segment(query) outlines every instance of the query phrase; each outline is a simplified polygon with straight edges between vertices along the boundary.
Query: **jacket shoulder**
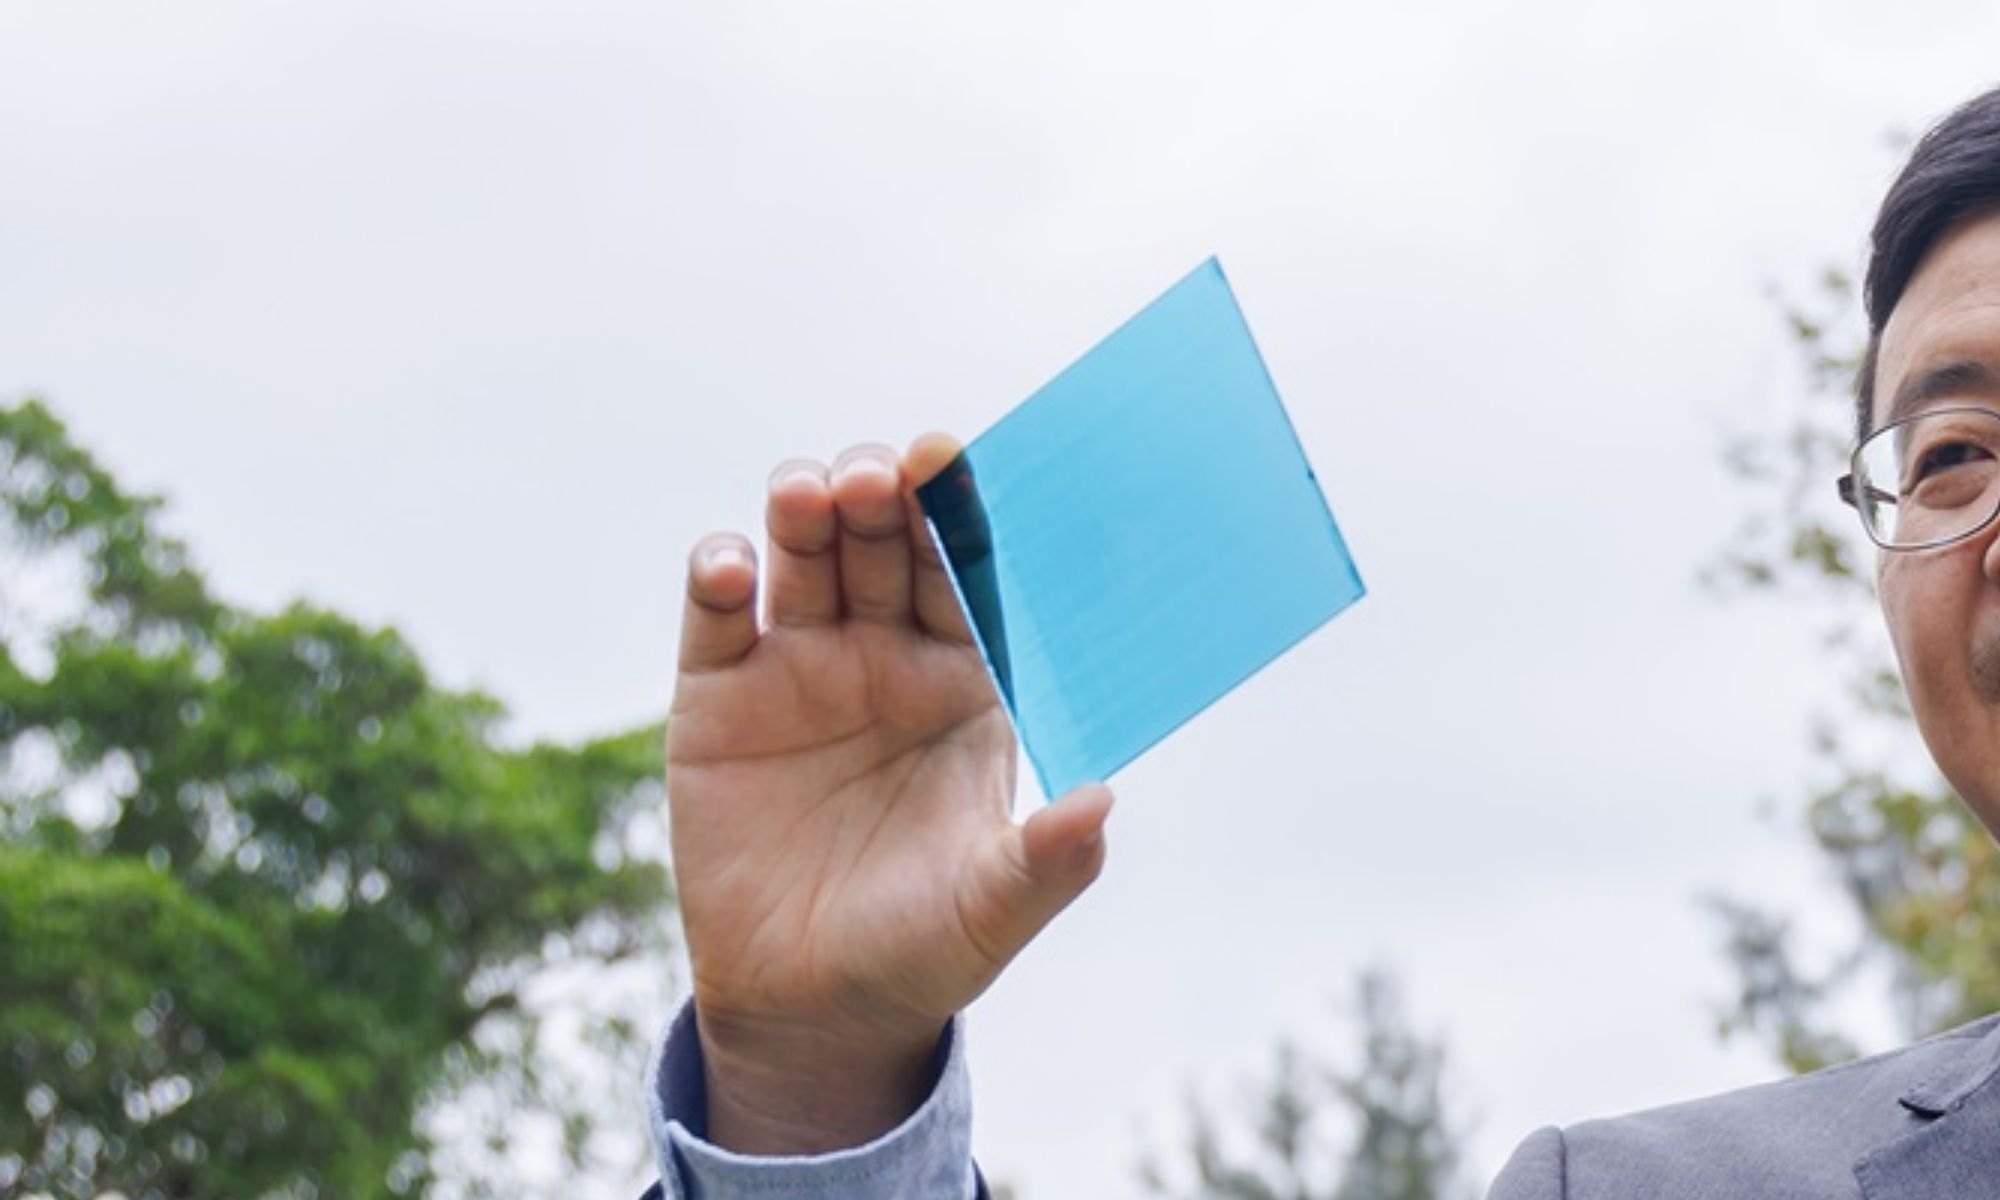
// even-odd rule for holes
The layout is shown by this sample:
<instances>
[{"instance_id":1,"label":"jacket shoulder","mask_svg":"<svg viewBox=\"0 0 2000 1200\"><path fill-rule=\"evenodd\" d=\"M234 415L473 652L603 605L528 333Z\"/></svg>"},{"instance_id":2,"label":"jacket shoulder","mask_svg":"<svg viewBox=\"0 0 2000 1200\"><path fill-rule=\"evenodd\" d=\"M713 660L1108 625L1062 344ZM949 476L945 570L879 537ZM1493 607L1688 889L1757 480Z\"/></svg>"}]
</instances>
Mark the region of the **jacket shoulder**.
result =
<instances>
[{"instance_id":1,"label":"jacket shoulder","mask_svg":"<svg viewBox=\"0 0 2000 1200\"><path fill-rule=\"evenodd\" d=\"M1497 1179L1490 1200L1705 1200L1854 1195L1853 1164L1871 1150L1922 1125L1928 1116L1905 1100L1964 1068L1968 1054L1995 1032L1998 1014L1904 1047L1815 1072L1709 1097L1530 1135Z\"/></svg>"},{"instance_id":2,"label":"jacket shoulder","mask_svg":"<svg viewBox=\"0 0 2000 1200\"><path fill-rule=\"evenodd\" d=\"M1561 1129L1551 1126L1537 1130L1521 1143L1495 1180L1488 1194L1488 1200L1561 1200L1567 1193L1565 1174L1566 1162L1566 1141Z\"/></svg>"}]
</instances>

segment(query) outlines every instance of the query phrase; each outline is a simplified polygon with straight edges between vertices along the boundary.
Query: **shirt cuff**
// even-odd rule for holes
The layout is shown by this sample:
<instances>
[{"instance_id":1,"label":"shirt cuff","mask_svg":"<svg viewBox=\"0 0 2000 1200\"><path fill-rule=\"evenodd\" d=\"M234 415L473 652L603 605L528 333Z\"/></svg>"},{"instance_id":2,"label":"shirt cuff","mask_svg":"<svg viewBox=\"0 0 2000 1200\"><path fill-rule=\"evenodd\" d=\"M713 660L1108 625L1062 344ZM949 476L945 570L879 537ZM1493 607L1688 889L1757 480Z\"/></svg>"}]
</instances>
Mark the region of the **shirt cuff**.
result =
<instances>
[{"instance_id":1,"label":"shirt cuff","mask_svg":"<svg viewBox=\"0 0 2000 1200\"><path fill-rule=\"evenodd\" d=\"M761 1200L808 1196L833 1200L891 1195L929 1200L967 1200L979 1193L970 1153L971 1115L969 1077L963 1049L963 1017L955 1016L941 1035L935 1057L936 1077L927 1099L902 1124L860 1147L790 1158L738 1154L707 1142L704 1070L693 1002L690 998L672 1021L654 1065L648 1087L652 1137L665 1190L675 1200Z\"/></svg>"}]
</instances>

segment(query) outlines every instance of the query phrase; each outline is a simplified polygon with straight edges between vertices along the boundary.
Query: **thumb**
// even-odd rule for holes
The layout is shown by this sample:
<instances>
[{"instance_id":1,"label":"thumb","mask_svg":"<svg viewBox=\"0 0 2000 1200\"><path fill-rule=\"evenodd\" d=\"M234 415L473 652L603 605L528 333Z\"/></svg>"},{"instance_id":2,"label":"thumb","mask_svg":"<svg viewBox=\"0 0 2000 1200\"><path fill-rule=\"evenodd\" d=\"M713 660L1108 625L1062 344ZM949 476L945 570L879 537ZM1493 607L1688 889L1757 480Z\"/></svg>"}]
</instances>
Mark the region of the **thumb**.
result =
<instances>
[{"instance_id":1,"label":"thumb","mask_svg":"<svg viewBox=\"0 0 2000 1200\"><path fill-rule=\"evenodd\" d=\"M1099 782L1080 787L1034 813L1020 829L1025 864L1031 877L1052 882L1085 873L1076 891L1094 879L1104 860L1104 827L1114 799L1110 789Z\"/></svg>"},{"instance_id":2,"label":"thumb","mask_svg":"<svg viewBox=\"0 0 2000 1200\"><path fill-rule=\"evenodd\" d=\"M1104 826L1114 798L1103 784L1090 784L1076 789L1032 815L1024 824L1006 828L1008 868L999 903L1005 928L1001 936L1010 953L1020 948L1097 878L1105 858Z\"/></svg>"}]
</instances>

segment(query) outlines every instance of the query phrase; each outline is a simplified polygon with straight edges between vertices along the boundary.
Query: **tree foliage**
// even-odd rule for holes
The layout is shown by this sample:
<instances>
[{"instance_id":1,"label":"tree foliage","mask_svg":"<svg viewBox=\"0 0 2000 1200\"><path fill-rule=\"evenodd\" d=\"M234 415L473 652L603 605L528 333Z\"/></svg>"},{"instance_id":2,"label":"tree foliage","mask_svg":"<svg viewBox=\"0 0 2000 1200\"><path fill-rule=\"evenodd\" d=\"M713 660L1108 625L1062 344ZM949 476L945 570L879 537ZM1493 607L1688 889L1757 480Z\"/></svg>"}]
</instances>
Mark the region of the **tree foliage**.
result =
<instances>
[{"instance_id":1,"label":"tree foliage","mask_svg":"<svg viewBox=\"0 0 2000 1200\"><path fill-rule=\"evenodd\" d=\"M1841 272L1829 270L1806 298L1779 301L1803 369L1796 401L1777 430L1742 436L1729 451L1729 463L1754 501L1750 513L1710 570L1709 580L1727 594L1771 596L1813 622L1837 675L1810 734L1819 766L1802 804L1808 832L1856 919L1857 938L1840 952L1815 959L1800 948L1796 920L1725 899L1716 903L1738 986L1720 1021L1724 1032L1760 1036L1791 1069L1805 1072L1855 1055L1863 1044L1831 1014L1882 967L1903 1033L1919 1037L2000 1007L2000 884L1991 837L1930 766L1913 761L1919 738L1873 603L1872 553L1852 515L1832 497L1851 442L1852 380L1866 342L1853 282Z\"/></svg>"},{"instance_id":2,"label":"tree foliage","mask_svg":"<svg viewBox=\"0 0 2000 1200\"><path fill-rule=\"evenodd\" d=\"M431 1175L416 1117L426 1097L477 1056L475 1032L521 1015L523 980L552 950L606 957L657 944L667 889L660 865L627 856L620 832L633 812L657 799L659 731L650 729L576 746L502 744L502 707L486 696L438 688L400 636L303 603L268 615L235 608L214 596L183 546L160 530L158 500L125 491L41 403L0 407L0 1194L374 1197L424 1188Z\"/></svg>"},{"instance_id":3,"label":"tree foliage","mask_svg":"<svg viewBox=\"0 0 2000 1200\"><path fill-rule=\"evenodd\" d=\"M1179 1200L1441 1200L1462 1195L1460 1131L1445 1102L1443 1048L1410 1028L1397 980L1382 970L1369 970L1358 978L1353 1008L1359 1044L1358 1060L1352 1068L1316 1061L1290 1042L1278 1046L1273 1072L1248 1110L1248 1129L1232 1128L1199 1099L1190 1103L1190 1132L1184 1162L1172 1167L1156 1158L1141 1164L1140 1179L1149 1194Z\"/></svg>"}]
</instances>

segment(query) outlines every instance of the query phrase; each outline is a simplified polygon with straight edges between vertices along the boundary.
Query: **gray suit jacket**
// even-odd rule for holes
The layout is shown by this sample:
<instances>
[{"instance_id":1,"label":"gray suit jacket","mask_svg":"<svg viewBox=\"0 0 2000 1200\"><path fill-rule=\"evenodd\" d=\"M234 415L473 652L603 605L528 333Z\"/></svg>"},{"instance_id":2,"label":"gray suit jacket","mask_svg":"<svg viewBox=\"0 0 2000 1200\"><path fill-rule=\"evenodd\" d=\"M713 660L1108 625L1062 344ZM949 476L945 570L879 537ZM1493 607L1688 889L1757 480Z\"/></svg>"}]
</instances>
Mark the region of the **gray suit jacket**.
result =
<instances>
[{"instance_id":1,"label":"gray suit jacket","mask_svg":"<svg viewBox=\"0 0 2000 1200\"><path fill-rule=\"evenodd\" d=\"M1706 1099L1572 1127L1540 1129L1521 1145L1493 1185L1488 1200L1985 1200L2000 1196L2000 1015L1995 1015L1901 1049L1807 1075Z\"/></svg>"}]
</instances>

